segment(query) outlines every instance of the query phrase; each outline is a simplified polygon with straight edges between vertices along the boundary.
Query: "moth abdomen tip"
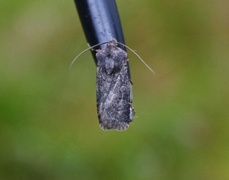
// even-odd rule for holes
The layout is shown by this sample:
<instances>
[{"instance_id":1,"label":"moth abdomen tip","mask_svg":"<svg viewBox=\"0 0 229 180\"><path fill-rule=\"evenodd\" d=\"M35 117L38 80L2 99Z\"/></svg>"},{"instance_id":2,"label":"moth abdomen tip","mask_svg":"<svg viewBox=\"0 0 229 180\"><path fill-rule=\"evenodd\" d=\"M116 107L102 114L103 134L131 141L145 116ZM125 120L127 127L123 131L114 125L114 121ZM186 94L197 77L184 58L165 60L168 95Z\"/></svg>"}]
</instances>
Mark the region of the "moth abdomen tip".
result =
<instances>
[{"instance_id":1,"label":"moth abdomen tip","mask_svg":"<svg viewBox=\"0 0 229 180\"><path fill-rule=\"evenodd\" d=\"M100 123L100 125L101 129L107 131L107 130L111 130L124 131L128 129L129 125L128 123L124 122L120 122L113 124L111 123L107 123L103 124L105 123Z\"/></svg>"}]
</instances>

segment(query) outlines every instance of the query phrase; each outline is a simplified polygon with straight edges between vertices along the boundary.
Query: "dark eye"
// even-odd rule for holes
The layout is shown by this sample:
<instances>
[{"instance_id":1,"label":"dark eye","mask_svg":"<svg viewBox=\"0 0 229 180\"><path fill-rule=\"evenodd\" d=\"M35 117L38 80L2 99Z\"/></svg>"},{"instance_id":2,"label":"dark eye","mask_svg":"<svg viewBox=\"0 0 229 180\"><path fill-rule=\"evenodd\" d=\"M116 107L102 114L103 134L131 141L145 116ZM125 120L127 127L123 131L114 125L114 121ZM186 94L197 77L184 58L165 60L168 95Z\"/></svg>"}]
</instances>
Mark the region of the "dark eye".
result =
<instances>
[{"instance_id":1,"label":"dark eye","mask_svg":"<svg viewBox=\"0 0 229 180\"><path fill-rule=\"evenodd\" d=\"M116 55L115 53L114 59L116 63L117 61L118 65L120 63L125 59L126 59L126 55L123 53L118 53Z\"/></svg>"}]
</instances>

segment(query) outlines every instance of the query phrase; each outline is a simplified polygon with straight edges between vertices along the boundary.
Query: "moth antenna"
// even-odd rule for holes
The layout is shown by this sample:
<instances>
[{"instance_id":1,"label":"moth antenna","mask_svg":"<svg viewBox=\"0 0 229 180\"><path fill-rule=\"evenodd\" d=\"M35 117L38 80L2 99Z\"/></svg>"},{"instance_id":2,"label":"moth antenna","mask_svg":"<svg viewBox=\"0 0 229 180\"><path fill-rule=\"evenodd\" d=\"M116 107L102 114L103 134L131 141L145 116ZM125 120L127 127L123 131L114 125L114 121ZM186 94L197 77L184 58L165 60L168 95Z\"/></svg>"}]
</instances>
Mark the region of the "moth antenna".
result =
<instances>
[{"instance_id":1,"label":"moth antenna","mask_svg":"<svg viewBox=\"0 0 229 180\"><path fill-rule=\"evenodd\" d=\"M72 61L69 67L71 69L72 66L77 59L83 54L89 50L90 50L98 46L109 42L101 42L103 43L99 43L95 45L91 46L88 48L84 50L75 57Z\"/></svg>"},{"instance_id":2,"label":"moth antenna","mask_svg":"<svg viewBox=\"0 0 229 180\"><path fill-rule=\"evenodd\" d=\"M122 43L118 42L116 43L119 44L125 47L138 57L147 68L155 75L155 73L152 69L140 56L132 49L126 45Z\"/></svg>"}]
</instances>

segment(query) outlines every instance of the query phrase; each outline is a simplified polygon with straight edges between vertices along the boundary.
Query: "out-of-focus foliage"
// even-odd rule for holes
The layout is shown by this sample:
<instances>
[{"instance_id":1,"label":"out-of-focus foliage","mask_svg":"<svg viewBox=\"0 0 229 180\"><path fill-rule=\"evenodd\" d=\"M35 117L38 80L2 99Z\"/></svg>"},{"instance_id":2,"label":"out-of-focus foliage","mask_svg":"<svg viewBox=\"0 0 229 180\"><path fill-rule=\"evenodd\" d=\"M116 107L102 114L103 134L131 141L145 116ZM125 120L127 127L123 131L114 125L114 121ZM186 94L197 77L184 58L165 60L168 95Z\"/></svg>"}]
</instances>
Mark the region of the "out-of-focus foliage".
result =
<instances>
[{"instance_id":1,"label":"out-of-focus foliage","mask_svg":"<svg viewBox=\"0 0 229 180\"><path fill-rule=\"evenodd\" d=\"M87 47L86 42L73 1L0 1L0 162L0 179L121 179L200 180L206 179L211 180L229 179L229 121L228 117L229 81L229 20L228 1L218 0L209 1L189 0L174 1L164 0L135 0L117 1L125 35L127 45L136 50L155 71L157 75L153 75L131 54L130 61L132 80L134 84L134 105L136 112L136 117L128 130L124 132L104 132L99 127L96 113L95 80L96 68L90 53L85 54L79 58L70 72L68 67L72 59L79 53Z\"/></svg>"}]
</instances>

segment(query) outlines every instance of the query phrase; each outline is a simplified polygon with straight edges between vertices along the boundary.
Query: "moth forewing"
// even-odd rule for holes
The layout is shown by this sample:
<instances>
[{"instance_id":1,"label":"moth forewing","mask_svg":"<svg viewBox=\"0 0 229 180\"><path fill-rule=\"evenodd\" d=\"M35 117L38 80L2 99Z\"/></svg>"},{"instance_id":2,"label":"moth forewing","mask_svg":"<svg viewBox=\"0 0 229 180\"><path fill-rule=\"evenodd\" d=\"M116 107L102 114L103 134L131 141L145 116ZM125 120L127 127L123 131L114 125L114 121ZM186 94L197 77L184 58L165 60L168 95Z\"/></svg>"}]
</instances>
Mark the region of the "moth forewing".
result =
<instances>
[{"instance_id":1,"label":"moth forewing","mask_svg":"<svg viewBox=\"0 0 229 180\"><path fill-rule=\"evenodd\" d=\"M125 130L129 127L129 123L132 121L134 113L132 106L132 87L129 76L128 72L127 55L125 51L118 47L116 41L112 41L106 44L108 45L104 49L97 51L96 56L98 61L97 70L97 109L99 120L100 125L103 130L110 130L112 129L117 130L121 130L119 131ZM113 64L113 66L110 65Z\"/></svg>"}]
</instances>

